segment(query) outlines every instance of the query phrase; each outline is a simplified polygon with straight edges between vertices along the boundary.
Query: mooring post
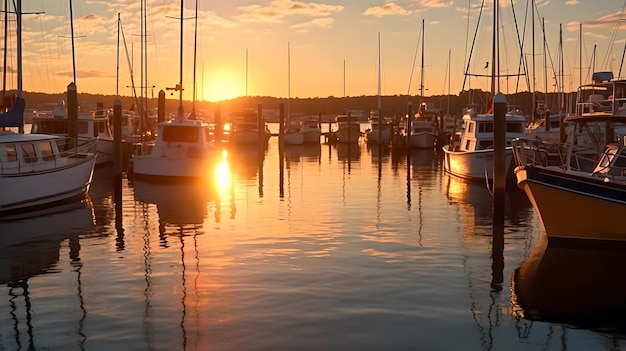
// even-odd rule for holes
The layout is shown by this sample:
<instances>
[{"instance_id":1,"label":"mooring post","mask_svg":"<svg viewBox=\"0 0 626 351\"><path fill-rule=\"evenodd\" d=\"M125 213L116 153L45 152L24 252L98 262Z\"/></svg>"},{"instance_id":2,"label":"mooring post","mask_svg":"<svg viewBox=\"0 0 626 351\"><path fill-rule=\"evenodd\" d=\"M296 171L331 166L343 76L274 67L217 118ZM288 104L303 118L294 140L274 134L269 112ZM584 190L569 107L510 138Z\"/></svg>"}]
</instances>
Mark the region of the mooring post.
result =
<instances>
[{"instance_id":1,"label":"mooring post","mask_svg":"<svg viewBox=\"0 0 626 351\"><path fill-rule=\"evenodd\" d=\"M412 123L413 117L412 106L412 102L408 102L407 107L407 121L406 126L407 128L406 133L407 131L406 140L406 148L409 149L411 148L411 137Z\"/></svg>"},{"instance_id":2,"label":"mooring post","mask_svg":"<svg viewBox=\"0 0 626 351\"><path fill-rule=\"evenodd\" d=\"M262 104L258 102L257 111L257 121L258 137L258 141L259 153L262 147L263 149L264 129L263 117L262 112Z\"/></svg>"},{"instance_id":3,"label":"mooring post","mask_svg":"<svg viewBox=\"0 0 626 351\"><path fill-rule=\"evenodd\" d=\"M493 207L494 225L502 226L504 221L504 200L506 184L506 140L505 136L506 128L506 97L501 93L497 93L493 100L494 109L494 147L493 170Z\"/></svg>"},{"instance_id":4,"label":"mooring post","mask_svg":"<svg viewBox=\"0 0 626 351\"><path fill-rule=\"evenodd\" d=\"M166 98L165 100L166 95L164 90L160 90L158 96L157 118L157 122L161 122L165 121L165 104Z\"/></svg>"}]
</instances>

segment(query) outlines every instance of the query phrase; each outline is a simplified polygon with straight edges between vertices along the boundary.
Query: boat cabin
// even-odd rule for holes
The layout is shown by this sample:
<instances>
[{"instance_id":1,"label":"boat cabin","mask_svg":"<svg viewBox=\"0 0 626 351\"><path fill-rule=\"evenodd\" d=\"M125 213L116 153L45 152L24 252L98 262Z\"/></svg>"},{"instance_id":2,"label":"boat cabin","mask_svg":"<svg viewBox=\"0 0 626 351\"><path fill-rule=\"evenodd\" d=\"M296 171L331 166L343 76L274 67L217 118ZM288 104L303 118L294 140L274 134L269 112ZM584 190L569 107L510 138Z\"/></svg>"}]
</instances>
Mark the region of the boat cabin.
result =
<instances>
[{"instance_id":1,"label":"boat cabin","mask_svg":"<svg viewBox=\"0 0 626 351\"><path fill-rule=\"evenodd\" d=\"M493 149L494 125L493 114L468 114L463 117L464 127L458 151L473 151ZM523 116L511 114L506 114L506 125L505 136L507 148L509 147L512 139L525 137L526 120Z\"/></svg>"}]
</instances>

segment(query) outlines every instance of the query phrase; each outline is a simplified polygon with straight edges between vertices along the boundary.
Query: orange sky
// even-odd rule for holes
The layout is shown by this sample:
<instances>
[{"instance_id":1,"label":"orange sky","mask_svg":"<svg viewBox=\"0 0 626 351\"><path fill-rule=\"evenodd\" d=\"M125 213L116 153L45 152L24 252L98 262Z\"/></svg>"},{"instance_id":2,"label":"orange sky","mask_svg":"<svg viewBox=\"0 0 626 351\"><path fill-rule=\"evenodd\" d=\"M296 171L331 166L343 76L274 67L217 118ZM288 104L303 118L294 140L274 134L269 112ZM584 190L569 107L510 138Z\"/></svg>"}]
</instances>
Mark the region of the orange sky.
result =
<instances>
[{"instance_id":1,"label":"orange sky","mask_svg":"<svg viewBox=\"0 0 626 351\"><path fill-rule=\"evenodd\" d=\"M481 23L477 26L481 0L416 0L376 1L320 0L316 1L268 0L201 1L198 7L196 58L196 92L199 100L214 101L248 95L287 97L311 97L377 95L378 91L378 36L380 32L380 74L382 95L419 94L423 74L425 96L461 91L474 31L478 31L470 64L470 73L489 74L491 70L483 68L491 58L493 2L485 1ZM591 70L611 70L617 75L620 69L626 32L617 26L624 4L609 0L584 1L580 0L516 0L514 6L519 33L525 32L524 56L528 67L530 87L523 76L520 84L515 77L501 80L500 90L508 92L546 89L545 71L549 77L547 90L555 92L553 67L559 67L559 24L563 27L564 86L566 90L575 90L582 75L585 82ZM72 4L75 42L76 82L79 92L132 95L131 85L141 86L141 0L75 0ZM64 92L73 78L69 0L44 1L23 3L23 13L42 12L23 15L24 71L24 91ZM147 0L147 78L148 94L176 85L180 78L180 0ZM500 69L502 74L514 74L518 72L520 54L510 1L501 1L501 30ZM183 0L183 77L184 99L191 100L193 90L195 1ZM15 68L15 38L9 35L7 68ZM471 78L464 87L490 89L487 78ZM530 9L535 7L535 57L533 70ZM117 61L118 13L121 19L125 42L120 45L119 70ZM545 22L548 55L543 55L542 17ZM422 19L425 23L423 71L421 55ZM9 71L6 87L15 88L15 75ZM580 22L583 34L582 66L580 58ZM15 21L9 21L10 35L15 33ZM129 60L133 64L134 76L131 80ZM448 86L448 65L451 71ZM544 56L548 67L544 70Z\"/></svg>"}]
</instances>

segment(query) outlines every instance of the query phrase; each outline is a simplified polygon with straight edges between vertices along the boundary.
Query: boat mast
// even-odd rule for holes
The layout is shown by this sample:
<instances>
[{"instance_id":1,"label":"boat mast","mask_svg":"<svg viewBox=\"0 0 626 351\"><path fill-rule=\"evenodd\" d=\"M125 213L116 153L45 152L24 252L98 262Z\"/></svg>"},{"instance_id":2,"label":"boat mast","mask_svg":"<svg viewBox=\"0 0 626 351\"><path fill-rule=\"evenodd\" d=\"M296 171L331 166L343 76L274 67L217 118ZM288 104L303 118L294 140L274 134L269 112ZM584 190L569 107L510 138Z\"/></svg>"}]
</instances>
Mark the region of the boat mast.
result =
<instances>
[{"instance_id":1,"label":"boat mast","mask_svg":"<svg viewBox=\"0 0 626 351\"><path fill-rule=\"evenodd\" d=\"M418 108L421 114L421 107L423 102L424 92L424 38L425 37L424 32L425 28L424 27L424 19L422 19L422 38L421 43L422 41L421 56L421 68L420 89L420 103Z\"/></svg>"},{"instance_id":2,"label":"boat mast","mask_svg":"<svg viewBox=\"0 0 626 351\"><path fill-rule=\"evenodd\" d=\"M380 32L378 32L378 83L377 90L378 94L377 105L378 112L380 115L382 103L381 102L381 59L380 38Z\"/></svg>"},{"instance_id":3,"label":"boat mast","mask_svg":"<svg viewBox=\"0 0 626 351\"><path fill-rule=\"evenodd\" d=\"M177 114L178 119L183 119L184 110L183 109L183 28L184 30L183 23L184 19L183 16L184 4L184 0L181 0L180 15L180 57L179 80L179 84L177 88L179 89L179 103L178 116Z\"/></svg>"},{"instance_id":4,"label":"boat mast","mask_svg":"<svg viewBox=\"0 0 626 351\"><path fill-rule=\"evenodd\" d=\"M498 15L498 0L494 0L494 10L493 25L494 29L492 39L492 58L491 77L492 75L491 84L491 100L495 96L496 88L496 81L498 78L496 75L496 64L498 64L496 59L498 47L498 19L497 21Z\"/></svg>"},{"instance_id":5,"label":"boat mast","mask_svg":"<svg viewBox=\"0 0 626 351\"><path fill-rule=\"evenodd\" d=\"M194 44L193 63L194 61L193 70L193 92L192 97L193 95L192 106L192 115L195 120L196 116L195 115L197 95L196 90L196 71L197 49L197 38L198 16L198 0L195 0L195 11L194 34Z\"/></svg>"},{"instance_id":6,"label":"boat mast","mask_svg":"<svg viewBox=\"0 0 626 351\"><path fill-rule=\"evenodd\" d=\"M72 5L72 0L69 0L70 21L71 33L71 38L72 54L73 74L73 81L75 85L76 83L76 70L75 57L74 36L73 14Z\"/></svg>"}]
</instances>

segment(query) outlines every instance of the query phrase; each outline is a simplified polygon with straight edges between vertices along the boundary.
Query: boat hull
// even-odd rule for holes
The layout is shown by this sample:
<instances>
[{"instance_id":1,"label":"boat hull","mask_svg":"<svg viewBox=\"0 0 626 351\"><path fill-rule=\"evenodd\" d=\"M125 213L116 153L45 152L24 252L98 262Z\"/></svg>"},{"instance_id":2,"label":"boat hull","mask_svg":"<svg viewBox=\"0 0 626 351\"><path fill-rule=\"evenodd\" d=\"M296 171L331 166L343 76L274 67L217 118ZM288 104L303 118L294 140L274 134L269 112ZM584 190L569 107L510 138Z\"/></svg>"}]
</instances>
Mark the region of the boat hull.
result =
<instances>
[{"instance_id":1,"label":"boat hull","mask_svg":"<svg viewBox=\"0 0 626 351\"><path fill-rule=\"evenodd\" d=\"M302 145L304 142L304 133L300 132L291 132L289 133L285 133L283 137L283 140L286 145Z\"/></svg>"},{"instance_id":2,"label":"boat hull","mask_svg":"<svg viewBox=\"0 0 626 351\"><path fill-rule=\"evenodd\" d=\"M493 168L494 154L493 149L474 151L451 151L448 144L442 148L444 152L444 168L446 172L458 177L471 180L478 180L493 179ZM512 169L513 161L512 149L508 147L505 154L506 175L507 179L514 179L513 167Z\"/></svg>"},{"instance_id":3,"label":"boat hull","mask_svg":"<svg viewBox=\"0 0 626 351\"><path fill-rule=\"evenodd\" d=\"M66 163L61 166L57 165L55 169L42 170L29 173L5 174L0 177L0 189L4 189L0 201L0 217L12 216L20 213L33 211L82 198L87 194L91 182L96 159L96 154L86 153L84 154L77 154L73 157L59 160L59 163Z\"/></svg>"},{"instance_id":4,"label":"boat hull","mask_svg":"<svg viewBox=\"0 0 626 351\"><path fill-rule=\"evenodd\" d=\"M604 182L602 178L591 178L587 175L579 174L571 171L566 173L555 167L550 168L526 166L520 166L515 169L518 187L525 192L544 226L549 242L568 241L574 239L582 239L606 241L626 241L626 230L623 225L622 217L626 211L626 185ZM597 218L600 220L586 220Z\"/></svg>"},{"instance_id":5,"label":"boat hull","mask_svg":"<svg viewBox=\"0 0 626 351\"><path fill-rule=\"evenodd\" d=\"M190 158L182 157L178 158L172 157L159 157L151 154L149 155L137 156L133 157L131 166L132 170L132 175L134 179L139 179L159 181L186 181L198 179L210 176L212 162L210 157L196 158Z\"/></svg>"},{"instance_id":6,"label":"boat hull","mask_svg":"<svg viewBox=\"0 0 626 351\"><path fill-rule=\"evenodd\" d=\"M259 143L259 134L257 130L237 130L232 133L232 137L231 141L237 144L255 144ZM263 136L263 142L267 142L272 134L266 133Z\"/></svg>"},{"instance_id":7,"label":"boat hull","mask_svg":"<svg viewBox=\"0 0 626 351\"><path fill-rule=\"evenodd\" d=\"M303 132L304 136L304 142L307 143L320 143L321 134L321 130L311 130L309 131L305 131Z\"/></svg>"},{"instance_id":8,"label":"boat hull","mask_svg":"<svg viewBox=\"0 0 626 351\"><path fill-rule=\"evenodd\" d=\"M432 148L436 145L437 135L432 133L419 133L415 134L410 134L410 142L411 148Z\"/></svg>"}]
</instances>

